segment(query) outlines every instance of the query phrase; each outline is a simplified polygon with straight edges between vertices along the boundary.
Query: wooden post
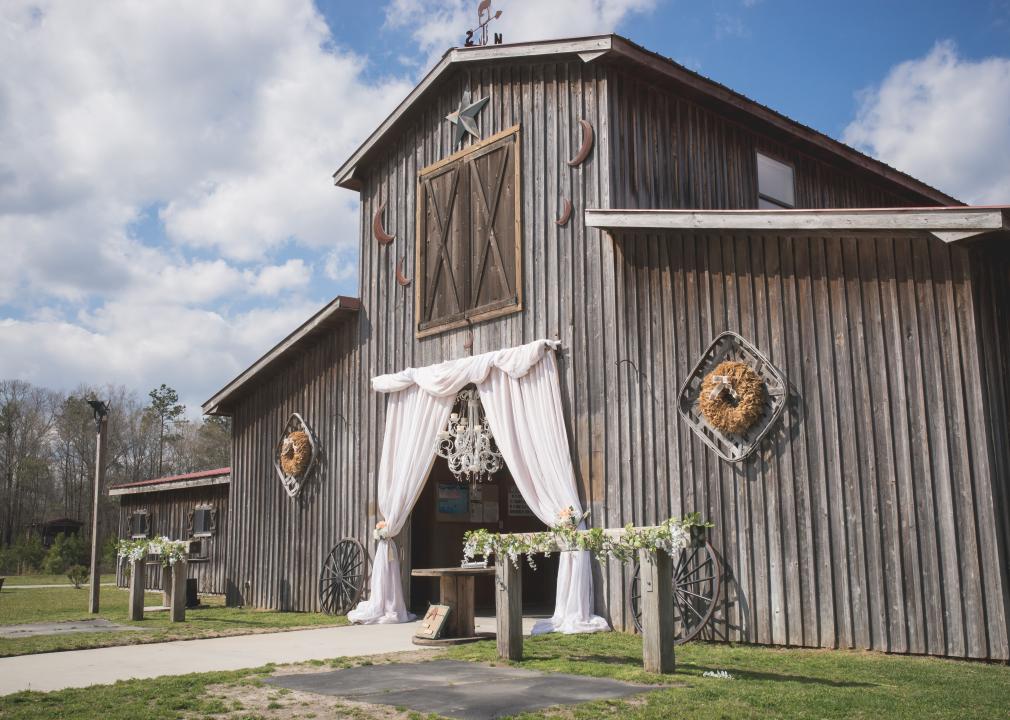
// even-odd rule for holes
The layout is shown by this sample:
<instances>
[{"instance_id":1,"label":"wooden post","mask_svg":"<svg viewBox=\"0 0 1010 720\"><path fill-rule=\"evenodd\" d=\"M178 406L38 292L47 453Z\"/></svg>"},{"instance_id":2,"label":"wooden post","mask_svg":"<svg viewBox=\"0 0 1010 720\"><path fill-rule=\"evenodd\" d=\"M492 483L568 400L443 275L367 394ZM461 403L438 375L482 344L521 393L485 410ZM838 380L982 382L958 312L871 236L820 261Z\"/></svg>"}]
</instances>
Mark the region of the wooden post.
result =
<instances>
[{"instance_id":1,"label":"wooden post","mask_svg":"<svg viewBox=\"0 0 1010 720\"><path fill-rule=\"evenodd\" d=\"M643 646L643 662L646 672L663 673L673 673L675 668L673 605L672 566L670 555L664 550L656 550L640 549L639 553L640 567Z\"/></svg>"},{"instance_id":2,"label":"wooden post","mask_svg":"<svg viewBox=\"0 0 1010 720\"><path fill-rule=\"evenodd\" d=\"M131 566L131 573L129 591L129 619L132 621L139 621L144 619L144 610L146 579L146 559L132 561Z\"/></svg>"},{"instance_id":3,"label":"wooden post","mask_svg":"<svg viewBox=\"0 0 1010 720\"><path fill-rule=\"evenodd\" d=\"M171 566L161 565L161 572L162 605L170 608L172 600L172 588L173 584L172 579L173 575Z\"/></svg>"},{"instance_id":4,"label":"wooden post","mask_svg":"<svg viewBox=\"0 0 1010 720\"><path fill-rule=\"evenodd\" d=\"M89 613L94 614L99 613L100 587L99 510L101 491L104 484L105 470L106 443L108 424L107 415L102 415L98 421L97 441L93 500L90 582ZM141 589L141 598L144 590Z\"/></svg>"},{"instance_id":5,"label":"wooden post","mask_svg":"<svg viewBox=\"0 0 1010 720\"><path fill-rule=\"evenodd\" d=\"M500 658L516 661L522 659L523 634L522 629L522 569L515 567L507 556L496 556L496 622L498 654Z\"/></svg>"},{"instance_id":6,"label":"wooden post","mask_svg":"<svg viewBox=\"0 0 1010 720\"><path fill-rule=\"evenodd\" d=\"M187 565L186 560L178 560L175 564L171 566L172 574L172 592L170 610L172 622L184 622L186 613L186 587Z\"/></svg>"}]
</instances>

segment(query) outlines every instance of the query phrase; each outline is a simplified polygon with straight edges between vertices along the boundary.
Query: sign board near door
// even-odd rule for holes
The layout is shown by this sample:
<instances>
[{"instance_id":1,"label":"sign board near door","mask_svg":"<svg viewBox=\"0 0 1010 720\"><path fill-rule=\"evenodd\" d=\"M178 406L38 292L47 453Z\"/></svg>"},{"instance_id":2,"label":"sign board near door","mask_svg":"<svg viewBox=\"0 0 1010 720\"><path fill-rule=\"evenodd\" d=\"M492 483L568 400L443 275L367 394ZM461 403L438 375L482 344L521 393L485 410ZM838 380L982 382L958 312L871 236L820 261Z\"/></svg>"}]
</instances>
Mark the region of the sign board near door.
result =
<instances>
[{"instance_id":1,"label":"sign board near door","mask_svg":"<svg viewBox=\"0 0 1010 720\"><path fill-rule=\"evenodd\" d=\"M469 518L469 491L467 485L449 482L439 482L437 488L437 504L436 515L439 520L447 521L466 522Z\"/></svg>"},{"instance_id":2,"label":"sign board near door","mask_svg":"<svg viewBox=\"0 0 1010 720\"><path fill-rule=\"evenodd\" d=\"M536 517L529 507L517 487L510 487L508 497L508 514L512 517Z\"/></svg>"}]
</instances>

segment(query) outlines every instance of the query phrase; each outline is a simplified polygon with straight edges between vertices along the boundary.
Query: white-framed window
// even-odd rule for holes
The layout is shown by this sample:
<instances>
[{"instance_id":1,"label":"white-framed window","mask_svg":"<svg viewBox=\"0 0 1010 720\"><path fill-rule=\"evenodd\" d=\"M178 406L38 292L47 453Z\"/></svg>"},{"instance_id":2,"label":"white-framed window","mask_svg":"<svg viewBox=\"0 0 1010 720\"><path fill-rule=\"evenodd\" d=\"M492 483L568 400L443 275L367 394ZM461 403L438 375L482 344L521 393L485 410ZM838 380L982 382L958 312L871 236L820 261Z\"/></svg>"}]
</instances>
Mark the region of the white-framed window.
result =
<instances>
[{"instance_id":1,"label":"white-framed window","mask_svg":"<svg viewBox=\"0 0 1010 720\"><path fill-rule=\"evenodd\" d=\"M190 515L190 536L196 538L213 536L216 530L216 509L210 505L200 505L191 510Z\"/></svg>"},{"instance_id":2,"label":"white-framed window","mask_svg":"<svg viewBox=\"0 0 1010 720\"><path fill-rule=\"evenodd\" d=\"M150 513L146 510L139 510L131 513L128 518L128 531L131 539L140 539L147 538L150 533Z\"/></svg>"},{"instance_id":3,"label":"white-framed window","mask_svg":"<svg viewBox=\"0 0 1010 720\"><path fill-rule=\"evenodd\" d=\"M790 165L770 157L757 151L758 209L786 209L795 207L794 168Z\"/></svg>"}]
</instances>

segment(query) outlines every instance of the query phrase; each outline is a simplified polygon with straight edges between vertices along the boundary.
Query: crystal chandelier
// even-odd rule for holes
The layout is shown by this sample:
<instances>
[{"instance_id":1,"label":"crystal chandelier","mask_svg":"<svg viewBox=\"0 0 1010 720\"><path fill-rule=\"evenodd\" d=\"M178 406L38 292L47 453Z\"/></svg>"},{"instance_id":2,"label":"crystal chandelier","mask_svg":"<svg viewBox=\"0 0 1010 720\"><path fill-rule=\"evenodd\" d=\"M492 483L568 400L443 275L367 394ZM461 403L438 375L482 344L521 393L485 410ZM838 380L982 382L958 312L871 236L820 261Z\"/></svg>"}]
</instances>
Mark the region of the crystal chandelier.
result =
<instances>
[{"instance_id":1,"label":"crystal chandelier","mask_svg":"<svg viewBox=\"0 0 1010 720\"><path fill-rule=\"evenodd\" d=\"M458 395L456 406L450 417L447 427L438 433L436 451L439 456L446 459L450 470L459 481L481 482L502 468L502 457L489 430L476 389L463 389Z\"/></svg>"}]
</instances>

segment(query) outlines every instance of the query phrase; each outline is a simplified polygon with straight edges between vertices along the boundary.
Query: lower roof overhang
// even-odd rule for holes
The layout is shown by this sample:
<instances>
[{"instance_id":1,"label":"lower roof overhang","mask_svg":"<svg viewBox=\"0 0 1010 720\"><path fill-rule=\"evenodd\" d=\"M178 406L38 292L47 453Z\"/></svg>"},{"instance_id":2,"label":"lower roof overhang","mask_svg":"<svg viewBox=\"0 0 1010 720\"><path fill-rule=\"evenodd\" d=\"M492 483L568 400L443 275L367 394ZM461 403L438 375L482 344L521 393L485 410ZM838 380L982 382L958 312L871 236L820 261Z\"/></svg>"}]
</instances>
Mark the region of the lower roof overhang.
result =
<instances>
[{"instance_id":1,"label":"lower roof overhang","mask_svg":"<svg viewBox=\"0 0 1010 720\"><path fill-rule=\"evenodd\" d=\"M152 493L224 485L230 484L231 477L230 468L223 471L202 472L124 484L110 486L108 492L109 496L116 496Z\"/></svg>"},{"instance_id":2,"label":"lower roof overhang","mask_svg":"<svg viewBox=\"0 0 1010 720\"><path fill-rule=\"evenodd\" d=\"M977 207L957 206L953 207L788 210L678 210L590 209L585 211L585 226L620 233L675 230L724 232L743 231L789 233L922 232L927 232L947 243L955 243L981 236L1010 230L1010 206Z\"/></svg>"},{"instance_id":3,"label":"lower roof overhang","mask_svg":"<svg viewBox=\"0 0 1010 720\"><path fill-rule=\"evenodd\" d=\"M233 404L302 348L313 342L322 334L356 316L360 308L360 299L351 297L338 296L296 329L202 405L202 410L205 415L231 415Z\"/></svg>"}]
</instances>

